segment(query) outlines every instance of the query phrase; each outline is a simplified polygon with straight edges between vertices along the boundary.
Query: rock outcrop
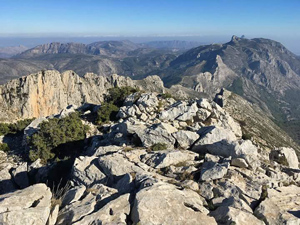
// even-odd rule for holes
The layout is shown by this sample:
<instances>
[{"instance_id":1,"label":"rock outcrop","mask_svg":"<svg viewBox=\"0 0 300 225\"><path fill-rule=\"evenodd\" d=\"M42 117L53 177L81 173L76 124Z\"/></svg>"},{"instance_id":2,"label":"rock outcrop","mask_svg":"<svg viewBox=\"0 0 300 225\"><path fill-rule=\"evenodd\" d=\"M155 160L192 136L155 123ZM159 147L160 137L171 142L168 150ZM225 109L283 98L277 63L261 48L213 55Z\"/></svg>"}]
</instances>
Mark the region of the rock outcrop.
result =
<instances>
[{"instance_id":1,"label":"rock outcrop","mask_svg":"<svg viewBox=\"0 0 300 225\"><path fill-rule=\"evenodd\" d=\"M10 81L4 85L0 85L0 122L10 122L22 119L44 117L59 113L64 109L71 105L76 106L80 106L85 103L98 105L103 102L104 96L108 93L108 89L114 87L130 86L146 91L164 93L165 91L174 92L165 88L161 79L157 76L150 76L142 80L133 80L128 77L115 75L107 76L101 76L91 73L87 73L83 77L76 74L72 71L66 71L62 73L54 70L49 70L26 76ZM183 97L189 97L185 92L177 93L174 90L176 96ZM196 91L192 94L200 96Z\"/></svg>"},{"instance_id":2,"label":"rock outcrop","mask_svg":"<svg viewBox=\"0 0 300 225\"><path fill-rule=\"evenodd\" d=\"M104 94L106 94L108 89L115 86L134 86L134 83L131 79L114 75L110 77L104 77L93 74L88 74L84 77L80 77L72 71L67 71L61 74L57 71L44 71L15 80L10 81L5 85L0 86L0 113L2 121L10 121L19 119L43 117L58 113L63 109L70 105L82 105L82 103L100 104L103 100Z\"/></svg>"},{"instance_id":3,"label":"rock outcrop","mask_svg":"<svg viewBox=\"0 0 300 225\"><path fill-rule=\"evenodd\" d=\"M50 213L51 204L51 200L52 194L49 188L44 184L37 184L27 188L23 190L10 193L0 196L0 224L15 225L35 224L40 225L44 225L47 223Z\"/></svg>"}]
</instances>

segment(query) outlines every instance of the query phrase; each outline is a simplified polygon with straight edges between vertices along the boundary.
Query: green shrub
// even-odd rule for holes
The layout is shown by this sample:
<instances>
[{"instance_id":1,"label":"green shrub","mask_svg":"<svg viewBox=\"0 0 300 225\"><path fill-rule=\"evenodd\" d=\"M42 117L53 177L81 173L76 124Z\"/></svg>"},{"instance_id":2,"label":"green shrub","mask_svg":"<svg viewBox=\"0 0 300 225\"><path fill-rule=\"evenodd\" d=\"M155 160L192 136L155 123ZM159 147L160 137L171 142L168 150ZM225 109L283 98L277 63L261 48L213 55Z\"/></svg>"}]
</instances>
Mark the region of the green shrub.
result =
<instances>
[{"instance_id":1,"label":"green shrub","mask_svg":"<svg viewBox=\"0 0 300 225\"><path fill-rule=\"evenodd\" d=\"M10 151L10 150L9 146L5 143L0 143L0 151L2 151L6 152Z\"/></svg>"},{"instance_id":2,"label":"green shrub","mask_svg":"<svg viewBox=\"0 0 300 225\"><path fill-rule=\"evenodd\" d=\"M242 136L242 139L245 140L251 140L252 136L252 135L248 133L244 133Z\"/></svg>"},{"instance_id":3,"label":"green shrub","mask_svg":"<svg viewBox=\"0 0 300 225\"><path fill-rule=\"evenodd\" d=\"M10 131L9 124L4 123L0 123L0 136L8 134Z\"/></svg>"},{"instance_id":4,"label":"green shrub","mask_svg":"<svg viewBox=\"0 0 300 225\"><path fill-rule=\"evenodd\" d=\"M9 124L5 123L0 123L0 136L10 134L14 134L23 130L34 120L32 119L24 119L26 120L21 120L16 122L16 123Z\"/></svg>"},{"instance_id":5,"label":"green shrub","mask_svg":"<svg viewBox=\"0 0 300 225\"><path fill-rule=\"evenodd\" d=\"M127 96L128 96L131 94L138 92L139 90L132 87L126 86L122 87L117 87L111 88L108 90L109 94L105 97L105 101L109 103L111 103L119 107L120 107L124 104L123 103Z\"/></svg>"},{"instance_id":6,"label":"green shrub","mask_svg":"<svg viewBox=\"0 0 300 225\"><path fill-rule=\"evenodd\" d=\"M167 148L167 144L163 143L156 143L152 145L151 148L152 151L166 150Z\"/></svg>"},{"instance_id":7,"label":"green shrub","mask_svg":"<svg viewBox=\"0 0 300 225\"><path fill-rule=\"evenodd\" d=\"M212 201L213 200L207 200L207 208L212 211L216 209L216 205L215 207Z\"/></svg>"},{"instance_id":8,"label":"green shrub","mask_svg":"<svg viewBox=\"0 0 300 225\"><path fill-rule=\"evenodd\" d=\"M158 102L157 111L156 113L160 113L163 109L164 105L162 101L161 100Z\"/></svg>"},{"instance_id":9,"label":"green shrub","mask_svg":"<svg viewBox=\"0 0 300 225\"><path fill-rule=\"evenodd\" d=\"M24 130L34 119L34 118L32 119L28 119L17 121L16 124L15 122L11 128L13 131L18 132Z\"/></svg>"},{"instance_id":10,"label":"green shrub","mask_svg":"<svg viewBox=\"0 0 300 225\"><path fill-rule=\"evenodd\" d=\"M69 116L61 119L55 118L45 121L40 124L40 130L30 138L29 143L31 147L29 154L29 158L32 162L39 158L45 163L50 160L54 158L56 155L52 150L62 144L68 143L85 139L86 133L90 127L83 125L78 113L71 113Z\"/></svg>"},{"instance_id":11,"label":"green shrub","mask_svg":"<svg viewBox=\"0 0 300 225\"><path fill-rule=\"evenodd\" d=\"M116 116L119 110L119 108L115 105L111 103L103 103L100 108L97 112L97 115L96 124L100 125L104 123L109 122L111 120L115 120L116 118Z\"/></svg>"},{"instance_id":12,"label":"green shrub","mask_svg":"<svg viewBox=\"0 0 300 225\"><path fill-rule=\"evenodd\" d=\"M117 120L116 116L119 110L119 109L123 104L127 96L134 93L138 92L140 90L127 86L123 87L116 87L108 89L109 94L105 97L105 101L101 106L97 113L96 124L100 125L107 122Z\"/></svg>"},{"instance_id":13,"label":"green shrub","mask_svg":"<svg viewBox=\"0 0 300 225\"><path fill-rule=\"evenodd\" d=\"M188 172L189 171L184 171L184 172L179 174L177 178L178 179L181 181L189 180L193 180L194 179L194 175Z\"/></svg>"},{"instance_id":14,"label":"green shrub","mask_svg":"<svg viewBox=\"0 0 300 225\"><path fill-rule=\"evenodd\" d=\"M165 93L161 94L161 96L163 99L174 98L170 93Z\"/></svg>"}]
</instances>

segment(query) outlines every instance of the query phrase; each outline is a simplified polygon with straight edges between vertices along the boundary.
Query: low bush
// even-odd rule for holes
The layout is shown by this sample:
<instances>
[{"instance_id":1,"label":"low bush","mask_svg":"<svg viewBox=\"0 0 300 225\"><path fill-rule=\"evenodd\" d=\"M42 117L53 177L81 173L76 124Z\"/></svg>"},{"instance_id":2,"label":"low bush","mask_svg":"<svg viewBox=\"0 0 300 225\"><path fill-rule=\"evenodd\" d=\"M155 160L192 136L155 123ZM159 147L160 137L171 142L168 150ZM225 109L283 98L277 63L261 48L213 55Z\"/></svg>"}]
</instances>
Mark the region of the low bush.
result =
<instances>
[{"instance_id":1,"label":"low bush","mask_svg":"<svg viewBox=\"0 0 300 225\"><path fill-rule=\"evenodd\" d=\"M161 94L161 96L163 99L174 98L175 99L171 94L166 92L166 93Z\"/></svg>"},{"instance_id":2,"label":"low bush","mask_svg":"<svg viewBox=\"0 0 300 225\"><path fill-rule=\"evenodd\" d=\"M167 144L163 143L156 143L152 145L151 148L152 151L166 150L167 148Z\"/></svg>"},{"instance_id":3,"label":"low bush","mask_svg":"<svg viewBox=\"0 0 300 225\"><path fill-rule=\"evenodd\" d=\"M7 124L9 123L0 123L0 136L10 134L14 134L23 130L34 120L32 119L27 119L18 121L15 123Z\"/></svg>"},{"instance_id":4,"label":"low bush","mask_svg":"<svg viewBox=\"0 0 300 225\"><path fill-rule=\"evenodd\" d=\"M178 179L181 181L189 180L193 180L194 178L193 174L189 173L188 171L184 171L184 172L179 174L177 178Z\"/></svg>"},{"instance_id":5,"label":"low bush","mask_svg":"<svg viewBox=\"0 0 300 225\"><path fill-rule=\"evenodd\" d=\"M88 126L83 124L80 118L78 113L71 113L69 116L61 119L55 118L45 121L40 124L40 130L30 138L29 142L30 148L29 154L29 158L32 162L39 158L45 163L53 158L60 153L59 152L55 153L52 150L63 144L70 143L78 141L85 139L87 131L90 130ZM61 149L58 151L62 151L65 149Z\"/></svg>"},{"instance_id":6,"label":"low bush","mask_svg":"<svg viewBox=\"0 0 300 225\"><path fill-rule=\"evenodd\" d=\"M162 101L161 100L158 102L157 111L156 113L160 113L163 109L164 105Z\"/></svg>"},{"instance_id":7,"label":"low bush","mask_svg":"<svg viewBox=\"0 0 300 225\"><path fill-rule=\"evenodd\" d=\"M119 110L119 108L115 105L111 103L103 103L100 108L97 112L97 115L96 124L100 125L104 123L109 122L111 119L112 121L116 120L116 116Z\"/></svg>"},{"instance_id":8,"label":"low bush","mask_svg":"<svg viewBox=\"0 0 300 225\"><path fill-rule=\"evenodd\" d=\"M123 87L117 87L111 88L108 90L109 94L105 96L105 101L101 106L97 112L96 124L100 125L107 122L111 121L115 121L117 119L116 116L119 110L119 109L123 104L127 96L134 93L138 92L140 90L127 86Z\"/></svg>"},{"instance_id":9,"label":"low bush","mask_svg":"<svg viewBox=\"0 0 300 225\"><path fill-rule=\"evenodd\" d=\"M123 104L127 96L128 96L131 94L138 92L139 90L135 88L127 86L123 86L125 87L117 87L111 88L108 90L109 94L105 97L105 101L109 103L111 103L117 106L117 107L121 107Z\"/></svg>"},{"instance_id":10,"label":"low bush","mask_svg":"<svg viewBox=\"0 0 300 225\"><path fill-rule=\"evenodd\" d=\"M5 143L0 143L0 151L8 152L10 150L9 146Z\"/></svg>"},{"instance_id":11,"label":"low bush","mask_svg":"<svg viewBox=\"0 0 300 225\"><path fill-rule=\"evenodd\" d=\"M0 136L8 134L10 131L9 124L4 123L0 123Z\"/></svg>"}]
</instances>

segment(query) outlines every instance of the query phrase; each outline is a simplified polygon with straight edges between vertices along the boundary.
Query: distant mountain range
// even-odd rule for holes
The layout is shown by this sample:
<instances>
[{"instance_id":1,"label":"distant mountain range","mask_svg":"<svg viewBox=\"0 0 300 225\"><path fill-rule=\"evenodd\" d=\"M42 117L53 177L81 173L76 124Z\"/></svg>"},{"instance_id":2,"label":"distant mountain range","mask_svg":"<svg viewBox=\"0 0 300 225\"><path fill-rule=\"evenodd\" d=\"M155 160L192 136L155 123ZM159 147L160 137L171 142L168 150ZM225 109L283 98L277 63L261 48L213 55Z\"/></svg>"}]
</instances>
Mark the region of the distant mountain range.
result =
<instances>
[{"instance_id":1,"label":"distant mountain range","mask_svg":"<svg viewBox=\"0 0 300 225\"><path fill-rule=\"evenodd\" d=\"M102 41L86 45L81 43L61 43L57 42L46 44L40 45L16 55L15 58L27 58L38 57L43 55L52 54L77 54L98 55L112 57L116 57L118 58L126 56L130 52L142 47L141 45L133 43L129 41Z\"/></svg>"},{"instance_id":2,"label":"distant mountain range","mask_svg":"<svg viewBox=\"0 0 300 225\"><path fill-rule=\"evenodd\" d=\"M142 76L150 75L161 69L168 67L170 61L174 60L179 53L172 50L174 49L158 49L149 47L144 44L138 44L128 41L102 41L86 45L79 43L52 43L40 45L16 55L9 59L0 59L0 84L8 81L11 79L37 72L43 69L55 69L61 71L73 69L78 74L83 75L87 72L93 72L97 74L106 76L115 73L129 76L144 75Z\"/></svg>"},{"instance_id":3,"label":"distant mountain range","mask_svg":"<svg viewBox=\"0 0 300 225\"><path fill-rule=\"evenodd\" d=\"M196 43L175 41L163 42L154 42L138 44L127 41L108 41L96 42L88 45L77 43L52 43L38 46L23 52L10 59L0 59L0 83L4 83L11 79L39 71L43 69L55 69L61 72L68 70L73 70L82 77L87 71L106 76L114 73L129 76L135 79L143 78L154 74L159 75L168 86L179 84L197 91L206 93L212 97L222 88L226 88L245 98L249 101L257 105L271 118L282 127L296 140L300 142L300 93L300 58L288 50L281 44L275 41L261 38L249 39L233 36L229 43L204 45L189 49Z\"/></svg>"},{"instance_id":4,"label":"distant mountain range","mask_svg":"<svg viewBox=\"0 0 300 225\"><path fill-rule=\"evenodd\" d=\"M4 47L0 47L0 58L9 58L13 56L21 53L27 50L28 48L24 46L20 45L18 46Z\"/></svg>"}]
</instances>

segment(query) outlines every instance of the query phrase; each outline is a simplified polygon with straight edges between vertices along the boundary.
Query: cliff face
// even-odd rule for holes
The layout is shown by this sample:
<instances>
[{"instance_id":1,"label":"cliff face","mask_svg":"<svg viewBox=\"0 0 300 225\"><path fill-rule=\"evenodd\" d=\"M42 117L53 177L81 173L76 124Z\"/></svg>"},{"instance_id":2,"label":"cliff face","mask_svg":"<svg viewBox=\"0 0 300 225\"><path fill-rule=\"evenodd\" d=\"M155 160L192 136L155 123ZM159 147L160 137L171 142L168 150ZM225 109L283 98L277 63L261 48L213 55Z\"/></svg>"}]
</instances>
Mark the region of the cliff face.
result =
<instances>
[{"instance_id":1,"label":"cliff face","mask_svg":"<svg viewBox=\"0 0 300 225\"><path fill-rule=\"evenodd\" d=\"M84 103L99 104L103 101L104 95L108 93L108 89L117 86L129 86L137 88L141 90L161 93L168 92L177 97L182 98L186 98L190 96L199 97L203 97L201 93L184 88L179 85L170 89L165 88L161 79L157 76L150 76L142 80L133 80L128 77L120 76L115 74L110 76L99 76L92 73L87 73L83 78L70 70L63 73L54 70L49 70L12 80L4 85L0 85L0 122L10 122L21 119L43 117L58 113L63 109L70 105L75 105L79 106Z\"/></svg>"},{"instance_id":2,"label":"cliff face","mask_svg":"<svg viewBox=\"0 0 300 225\"><path fill-rule=\"evenodd\" d=\"M84 77L80 77L72 71L67 71L63 73L59 73L58 71L45 71L34 74L11 81L4 85L0 86L0 119L3 121L7 121L36 117L47 116L58 112L69 105L80 105L84 102L95 104L101 103L104 95L108 89L114 86L135 86L135 82L129 78L113 75L108 77L98 76L94 74L88 74Z\"/></svg>"}]
</instances>

